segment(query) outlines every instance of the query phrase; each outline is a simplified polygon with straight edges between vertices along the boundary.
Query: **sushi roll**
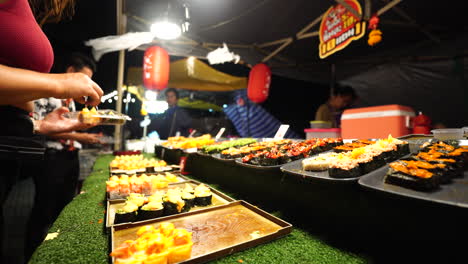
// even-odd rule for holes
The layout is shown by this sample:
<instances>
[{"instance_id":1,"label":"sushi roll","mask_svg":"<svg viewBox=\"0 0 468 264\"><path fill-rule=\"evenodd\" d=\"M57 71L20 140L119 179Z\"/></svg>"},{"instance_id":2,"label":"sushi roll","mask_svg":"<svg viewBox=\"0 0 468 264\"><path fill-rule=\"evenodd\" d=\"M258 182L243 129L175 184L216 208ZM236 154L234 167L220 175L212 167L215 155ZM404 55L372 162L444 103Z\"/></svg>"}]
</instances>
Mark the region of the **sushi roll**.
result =
<instances>
[{"instance_id":1,"label":"sushi roll","mask_svg":"<svg viewBox=\"0 0 468 264\"><path fill-rule=\"evenodd\" d=\"M194 189L190 184L186 183L182 192L186 192L194 194L195 190L194 192Z\"/></svg>"},{"instance_id":2,"label":"sushi roll","mask_svg":"<svg viewBox=\"0 0 468 264\"><path fill-rule=\"evenodd\" d=\"M120 190L118 181L106 181L106 190L108 194L110 200L111 199L115 199L120 198Z\"/></svg>"},{"instance_id":3,"label":"sushi roll","mask_svg":"<svg viewBox=\"0 0 468 264\"><path fill-rule=\"evenodd\" d=\"M194 192L195 198L195 205L202 206L207 206L212 204L212 194L210 188L203 184L199 184L195 189L195 194Z\"/></svg>"},{"instance_id":4,"label":"sushi roll","mask_svg":"<svg viewBox=\"0 0 468 264\"><path fill-rule=\"evenodd\" d=\"M171 215L180 213L184 211L188 211L190 209L187 209L185 201L182 198L180 189L176 188L174 189L170 189L168 190L163 198L164 214L165 215Z\"/></svg>"},{"instance_id":5,"label":"sushi roll","mask_svg":"<svg viewBox=\"0 0 468 264\"><path fill-rule=\"evenodd\" d=\"M166 180L170 183L174 183L178 182L178 179L176 175L169 172L165 172L165 176Z\"/></svg>"},{"instance_id":6,"label":"sushi roll","mask_svg":"<svg viewBox=\"0 0 468 264\"><path fill-rule=\"evenodd\" d=\"M184 211L185 208L187 211L191 209L191 208L195 206L195 197L194 193L189 192L185 191L183 191L181 197L184 200L185 204L183 211Z\"/></svg>"},{"instance_id":7,"label":"sushi roll","mask_svg":"<svg viewBox=\"0 0 468 264\"><path fill-rule=\"evenodd\" d=\"M147 198L144 194L136 193L130 193L128 197L127 196L127 201L131 202L135 204L139 207L143 205L147 202Z\"/></svg>"},{"instance_id":8,"label":"sushi roll","mask_svg":"<svg viewBox=\"0 0 468 264\"><path fill-rule=\"evenodd\" d=\"M344 155L340 154L337 158L337 162L330 164L330 166L328 170L329 176L333 178L352 178L357 177L361 175L361 168L357 160L354 160Z\"/></svg>"},{"instance_id":9,"label":"sushi roll","mask_svg":"<svg viewBox=\"0 0 468 264\"><path fill-rule=\"evenodd\" d=\"M443 158L443 153L436 152L432 151L428 152L419 152L416 156L412 156L412 159L419 160L423 160L428 162L432 164L446 164L447 168L447 173L452 177L462 176L463 174L463 168L461 167L459 162L452 158Z\"/></svg>"},{"instance_id":10,"label":"sushi roll","mask_svg":"<svg viewBox=\"0 0 468 264\"><path fill-rule=\"evenodd\" d=\"M302 166L303 170L310 171L322 171L327 170L330 166L332 162L333 164L334 158L339 154L333 153L327 153L325 154L321 154L315 157L302 160Z\"/></svg>"},{"instance_id":11,"label":"sushi roll","mask_svg":"<svg viewBox=\"0 0 468 264\"><path fill-rule=\"evenodd\" d=\"M434 173L431 172L425 169L409 167L403 162L396 161L389 164L390 168L385 176L384 181L386 183L392 184L420 191L430 191L439 188L440 178L434 177Z\"/></svg>"},{"instance_id":12,"label":"sushi roll","mask_svg":"<svg viewBox=\"0 0 468 264\"><path fill-rule=\"evenodd\" d=\"M279 152L275 151L270 151L272 152L263 152L261 155L257 156L258 164L262 166L273 166L282 164L284 159L286 159L285 155Z\"/></svg>"},{"instance_id":13,"label":"sushi roll","mask_svg":"<svg viewBox=\"0 0 468 264\"><path fill-rule=\"evenodd\" d=\"M163 216L164 210L163 204L162 201L151 201L153 202L149 202L141 207L140 208L138 212L138 220L143 221L141 220L146 220L155 218Z\"/></svg>"},{"instance_id":14,"label":"sushi roll","mask_svg":"<svg viewBox=\"0 0 468 264\"><path fill-rule=\"evenodd\" d=\"M439 181L441 184L450 182L450 181L453 176L448 169L447 165L443 163L430 163L426 161L410 160L399 160L399 162L403 162L407 167L412 168L416 168L428 170L430 172L434 173L433 177L439 178Z\"/></svg>"},{"instance_id":15,"label":"sushi roll","mask_svg":"<svg viewBox=\"0 0 468 264\"><path fill-rule=\"evenodd\" d=\"M133 222L137 220L137 216L138 206L134 203L130 201L126 201L124 205L121 209L117 210L115 214L114 224L118 224L122 223Z\"/></svg>"}]
</instances>

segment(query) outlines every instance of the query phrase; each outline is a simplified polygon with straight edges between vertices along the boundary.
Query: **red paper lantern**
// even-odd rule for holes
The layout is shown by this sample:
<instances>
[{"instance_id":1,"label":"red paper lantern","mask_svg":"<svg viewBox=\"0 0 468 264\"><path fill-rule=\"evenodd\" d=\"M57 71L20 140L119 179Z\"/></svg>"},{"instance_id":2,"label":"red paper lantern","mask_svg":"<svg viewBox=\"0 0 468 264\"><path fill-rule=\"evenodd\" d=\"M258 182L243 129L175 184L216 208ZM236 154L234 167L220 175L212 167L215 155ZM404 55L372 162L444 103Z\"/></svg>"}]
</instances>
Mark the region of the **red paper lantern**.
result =
<instances>
[{"instance_id":1,"label":"red paper lantern","mask_svg":"<svg viewBox=\"0 0 468 264\"><path fill-rule=\"evenodd\" d=\"M162 90L166 88L168 83L170 66L169 56L166 50L158 46L152 46L145 51L143 62L143 83L146 88L152 90Z\"/></svg>"},{"instance_id":2,"label":"red paper lantern","mask_svg":"<svg viewBox=\"0 0 468 264\"><path fill-rule=\"evenodd\" d=\"M261 103L265 101L268 97L271 80L271 71L266 64L261 63L254 66L251 70L249 74L249 78L248 87L247 91L248 97L251 101L257 103Z\"/></svg>"}]
</instances>

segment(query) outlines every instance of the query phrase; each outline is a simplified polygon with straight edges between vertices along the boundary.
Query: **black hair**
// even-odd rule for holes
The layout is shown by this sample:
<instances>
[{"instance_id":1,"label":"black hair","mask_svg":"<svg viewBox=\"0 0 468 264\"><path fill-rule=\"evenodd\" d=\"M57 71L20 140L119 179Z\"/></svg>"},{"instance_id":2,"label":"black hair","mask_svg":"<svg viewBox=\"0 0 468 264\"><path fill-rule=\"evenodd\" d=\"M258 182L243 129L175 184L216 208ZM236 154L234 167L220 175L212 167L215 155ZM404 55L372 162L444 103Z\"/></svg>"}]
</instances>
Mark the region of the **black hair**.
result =
<instances>
[{"instance_id":1,"label":"black hair","mask_svg":"<svg viewBox=\"0 0 468 264\"><path fill-rule=\"evenodd\" d=\"M76 70L79 71L85 67L87 67L92 70L93 73L95 73L97 69L97 68L96 64L92 58L81 53L75 52L70 55L70 56L66 64L65 70L65 72L67 68L71 66L72 67Z\"/></svg>"},{"instance_id":2,"label":"black hair","mask_svg":"<svg viewBox=\"0 0 468 264\"><path fill-rule=\"evenodd\" d=\"M166 97L169 92L173 92L175 95L177 99L179 99L179 95L178 91L174 88L167 88L165 91L165 93Z\"/></svg>"},{"instance_id":3,"label":"black hair","mask_svg":"<svg viewBox=\"0 0 468 264\"><path fill-rule=\"evenodd\" d=\"M339 86L335 86L335 87L333 90L333 95L336 96L350 96L354 99L357 98L357 95L354 89L350 86L338 85Z\"/></svg>"}]
</instances>

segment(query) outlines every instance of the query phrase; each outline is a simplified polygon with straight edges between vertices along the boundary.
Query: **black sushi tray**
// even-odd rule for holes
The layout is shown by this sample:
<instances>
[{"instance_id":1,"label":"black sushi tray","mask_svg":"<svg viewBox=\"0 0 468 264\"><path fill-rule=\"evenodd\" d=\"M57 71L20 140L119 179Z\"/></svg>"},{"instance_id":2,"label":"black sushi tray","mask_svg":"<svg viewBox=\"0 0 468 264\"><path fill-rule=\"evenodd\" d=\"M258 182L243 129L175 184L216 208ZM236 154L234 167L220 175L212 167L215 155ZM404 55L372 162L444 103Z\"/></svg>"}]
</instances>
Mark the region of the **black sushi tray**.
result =
<instances>
[{"instance_id":1,"label":"black sushi tray","mask_svg":"<svg viewBox=\"0 0 468 264\"><path fill-rule=\"evenodd\" d=\"M281 166L285 165L284 164L268 166L256 165L242 162L242 158L238 158L236 159L235 160L236 164L237 164L244 167L251 168L259 170L280 170ZM286 162L285 164L287 164Z\"/></svg>"},{"instance_id":2,"label":"black sushi tray","mask_svg":"<svg viewBox=\"0 0 468 264\"><path fill-rule=\"evenodd\" d=\"M189 212L180 213L177 215L183 215L195 211L203 210L214 207L230 203L236 201L229 196L217 190L212 188L207 185L210 189L213 196L212 200L212 204L208 206L196 206L192 208ZM125 202L125 199L117 199L113 200L107 200L106 221L106 227L117 225L122 225L127 223L118 224L114 224L115 212L123 206ZM166 191L170 189L178 187L183 188L187 182L189 184L194 188L201 183L194 180L190 180L185 182L175 183L169 185L168 188L160 189L162 191ZM133 223L142 222L143 221L137 221Z\"/></svg>"},{"instance_id":3,"label":"black sushi tray","mask_svg":"<svg viewBox=\"0 0 468 264\"><path fill-rule=\"evenodd\" d=\"M385 183L384 178L390 166L387 165L377 170L370 173L360 178L358 182L363 187L378 191L395 195L438 203L464 208L468 208L468 171L464 171L463 177L453 178L451 182L446 184L441 184L438 189L429 192L419 191L390 184Z\"/></svg>"},{"instance_id":4,"label":"black sushi tray","mask_svg":"<svg viewBox=\"0 0 468 264\"><path fill-rule=\"evenodd\" d=\"M135 240L137 237L136 233L139 228L145 225L150 225L158 228L161 222L169 222L174 224L176 228L183 228L192 233L192 240L193 244L190 258L180 263L205 263L258 245L263 244L287 235L292 232L292 225L244 201L236 201L231 203L198 211L189 212L183 215L182 214L130 224L111 226L110 247L111 252L125 241L130 240Z\"/></svg>"},{"instance_id":5,"label":"black sushi tray","mask_svg":"<svg viewBox=\"0 0 468 264\"><path fill-rule=\"evenodd\" d=\"M235 159L232 159L222 158L220 153L215 153L217 154L211 154L211 157L217 160L224 162L231 163L235 163Z\"/></svg>"}]
</instances>

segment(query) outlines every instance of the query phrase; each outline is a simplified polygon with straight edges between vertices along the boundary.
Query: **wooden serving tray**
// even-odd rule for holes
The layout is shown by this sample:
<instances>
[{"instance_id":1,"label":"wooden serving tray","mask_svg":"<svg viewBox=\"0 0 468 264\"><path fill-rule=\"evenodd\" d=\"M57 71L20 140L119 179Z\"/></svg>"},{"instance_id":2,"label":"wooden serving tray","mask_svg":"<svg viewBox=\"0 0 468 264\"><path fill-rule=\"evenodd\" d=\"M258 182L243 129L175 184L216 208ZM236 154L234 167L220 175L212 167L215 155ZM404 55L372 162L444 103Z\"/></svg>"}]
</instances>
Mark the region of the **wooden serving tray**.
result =
<instances>
[{"instance_id":1,"label":"wooden serving tray","mask_svg":"<svg viewBox=\"0 0 468 264\"><path fill-rule=\"evenodd\" d=\"M234 199L221 192L206 185L208 187L209 187L213 196L212 199L212 204L208 206L196 206L190 209L190 211L178 214L176 215L186 214L193 211L205 210L209 208L227 204L231 202L236 201ZM126 225L126 223L118 224L114 224L115 214L116 211L124 206L125 200L122 199L118 200L107 200L106 221L106 227L110 227L116 225ZM184 188L186 183L190 184L194 188L201 183L197 181L191 180L184 182L171 184L166 188L160 190L166 191L173 188L179 187ZM132 222L135 223L144 222L142 221Z\"/></svg>"},{"instance_id":2,"label":"wooden serving tray","mask_svg":"<svg viewBox=\"0 0 468 264\"><path fill-rule=\"evenodd\" d=\"M257 245L262 244L286 235L292 231L292 225L244 201L238 201L224 205L206 209L208 210L195 211L182 215L175 215L158 219L133 224L117 225L111 227L111 250L113 250L127 240L135 240L137 237L136 233L139 228L145 225L151 225L158 227L160 223L165 221L173 223L176 228L183 228L192 233L193 246L192 251L191 258L181 263L202 263L234 253Z\"/></svg>"}]
</instances>

